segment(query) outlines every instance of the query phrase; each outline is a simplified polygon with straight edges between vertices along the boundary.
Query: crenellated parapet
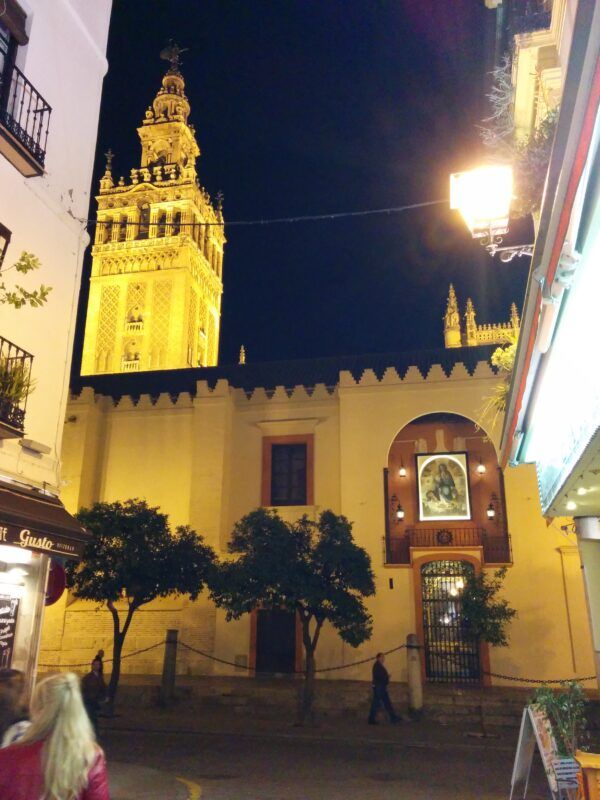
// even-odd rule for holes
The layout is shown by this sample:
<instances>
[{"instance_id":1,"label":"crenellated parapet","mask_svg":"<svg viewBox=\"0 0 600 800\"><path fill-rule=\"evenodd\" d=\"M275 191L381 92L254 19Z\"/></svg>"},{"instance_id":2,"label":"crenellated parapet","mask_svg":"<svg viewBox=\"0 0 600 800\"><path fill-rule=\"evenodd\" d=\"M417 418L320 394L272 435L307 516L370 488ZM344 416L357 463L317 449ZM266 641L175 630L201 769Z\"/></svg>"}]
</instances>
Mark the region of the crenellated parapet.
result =
<instances>
[{"instance_id":1,"label":"crenellated parapet","mask_svg":"<svg viewBox=\"0 0 600 800\"><path fill-rule=\"evenodd\" d=\"M317 359L310 361L242 364L219 368L161 372L155 375L131 374L121 378L118 385L109 377L95 376L80 379L80 384L74 386L73 403L79 398L110 397L115 408L128 411L134 408L169 407L185 408L204 400L229 397L238 405L315 403L337 398L340 391L394 387L405 388L440 385L449 387L461 383L477 381L496 382L496 371L489 361L490 350L465 355L464 350L454 358L444 351L423 352L417 360L405 354L347 359Z\"/></svg>"}]
</instances>

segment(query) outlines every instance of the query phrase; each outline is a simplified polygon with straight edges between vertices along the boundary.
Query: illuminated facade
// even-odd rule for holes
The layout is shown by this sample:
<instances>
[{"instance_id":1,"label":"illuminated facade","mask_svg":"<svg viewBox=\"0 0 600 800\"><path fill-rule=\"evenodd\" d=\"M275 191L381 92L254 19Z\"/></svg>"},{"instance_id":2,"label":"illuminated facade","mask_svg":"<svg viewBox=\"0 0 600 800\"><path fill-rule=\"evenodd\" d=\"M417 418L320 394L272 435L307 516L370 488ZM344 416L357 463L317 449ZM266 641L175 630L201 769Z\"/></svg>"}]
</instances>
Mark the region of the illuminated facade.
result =
<instances>
[{"instance_id":1,"label":"illuminated facade","mask_svg":"<svg viewBox=\"0 0 600 800\"><path fill-rule=\"evenodd\" d=\"M557 526L548 528L538 506L535 471L529 464L500 473L497 453L498 429L483 431L474 424L483 400L494 390L498 379L489 364L491 346L424 352L416 359L402 356L354 357L265 364L248 363L214 368L80 378L75 384L65 423L64 502L73 510L101 501L141 497L169 514L173 524L191 524L223 558L234 522L258 506L276 507L290 522L305 513L312 517L329 508L353 520L356 540L371 556L378 593L367 601L374 620L374 637L356 652L325 626L317 654L320 668L349 663L402 643L408 633L416 633L425 646L427 680L488 681L486 672L547 678L591 674L592 659L577 547ZM285 672L301 666L301 650L294 635L294 618L289 618L289 648L274 655L269 649L268 616L264 611L229 623L204 595L194 603L181 596L157 600L136 612L127 643L128 650L144 649L162 640L166 629L175 628L185 643L240 666L240 670L212 662L184 649L178 654L179 673L249 675L245 668ZM465 640L455 621L456 596L441 599L446 613L438 614L440 599L431 597L431 586L445 580L450 595L457 584L451 570L493 569L507 565L506 596L520 615L511 625L509 648L481 648ZM112 631L110 614L90 603L69 599L47 611L42 654L46 664L83 664L101 646L110 651ZM466 508L449 509L455 499L438 496L429 464L450 463L457 496ZM161 674L161 647L122 662L125 672ZM449 674L446 663L435 656L439 641L450 641L461 655ZM370 665L364 664L327 677L369 679ZM389 659L396 680L406 680L406 663L401 651ZM548 581L563 588L540 598L538 587ZM282 487L281 474L289 476L291 485Z\"/></svg>"},{"instance_id":2,"label":"illuminated facade","mask_svg":"<svg viewBox=\"0 0 600 800\"><path fill-rule=\"evenodd\" d=\"M96 229L81 371L85 375L217 365L218 357L224 243L223 217L220 202L214 204L197 179L196 160L200 153L193 126L189 122L190 107L185 92L184 82L175 56L158 92L138 131L141 144L141 166L131 169L128 181L122 177L115 182L112 173L112 153L108 152L106 170L100 181Z\"/></svg>"},{"instance_id":3,"label":"illuminated facade","mask_svg":"<svg viewBox=\"0 0 600 800\"><path fill-rule=\"evenodd\" d=\"M444 340L446 348L471 347L483 345L501 345L516 340L519 334L520 324L519 314L515 302L511 305L509 321L495 324L477 324L475 308L471 298L467 299L464 317L464 327L461 321L461 316L454 286L450 284L446 311L444 317Z\"/></svg>"}]
</instances>

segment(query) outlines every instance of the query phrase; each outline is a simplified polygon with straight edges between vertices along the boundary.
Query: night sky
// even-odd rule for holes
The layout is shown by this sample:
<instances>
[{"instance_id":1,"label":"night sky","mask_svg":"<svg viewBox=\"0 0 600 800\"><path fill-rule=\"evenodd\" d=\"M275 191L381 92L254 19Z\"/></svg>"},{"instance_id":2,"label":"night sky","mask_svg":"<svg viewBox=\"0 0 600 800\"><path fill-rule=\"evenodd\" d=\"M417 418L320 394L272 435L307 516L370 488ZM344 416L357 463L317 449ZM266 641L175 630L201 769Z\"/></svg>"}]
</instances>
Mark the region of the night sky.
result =
<instances>
[{"instance_id":1,"label":"night sky","mask_svg":"<svg viewBox=\"0 0 600 800\"><path fill-rule=\"evenodd\" d=\"M476 126L483 115L487 9L475 0L193 0L116 0L113 9L93 190L95 194L108 146L116 153L113 172L116 177L139 165L139 142L136 131L168 65L157 56L170 37L186 48L182 66L201 152L199 179L213 197L223 191L225 220L244 220L380 208L447 198L449 173L474 165L481 151ZM444 205L387 216L228 229L225 255L220 364L235 362L242 342L251 361L443 347L442 319L449 282L453 280L462 306L470 293L482 323L505 320L512 300L522 305L528 264L526 258L504 265L491 259L469 235L459 218Z\"/></svg>"}]
</instances>

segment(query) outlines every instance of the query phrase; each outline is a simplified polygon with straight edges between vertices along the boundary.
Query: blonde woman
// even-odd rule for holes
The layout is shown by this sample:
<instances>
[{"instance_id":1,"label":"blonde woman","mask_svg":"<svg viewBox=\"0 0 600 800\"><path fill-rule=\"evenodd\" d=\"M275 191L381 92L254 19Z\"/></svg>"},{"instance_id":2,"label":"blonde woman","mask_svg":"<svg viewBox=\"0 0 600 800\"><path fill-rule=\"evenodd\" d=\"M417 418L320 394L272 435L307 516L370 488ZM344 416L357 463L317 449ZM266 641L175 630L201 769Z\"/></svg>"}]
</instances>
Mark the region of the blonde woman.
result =
<instances>
[{"instance_id":1,"label":"blonde woman","mask_svg":"<svg viewBox=\"0 0 600 800\"><path fill-rule=\"evenodd\" d=\"M78 678L73 672L49 677L41 681L36 688L31 705L31 725L19 742L0 751L0 799L5 800L110 800L104 754L97 744L83 704Z\"/></svg>"}]
</instances>

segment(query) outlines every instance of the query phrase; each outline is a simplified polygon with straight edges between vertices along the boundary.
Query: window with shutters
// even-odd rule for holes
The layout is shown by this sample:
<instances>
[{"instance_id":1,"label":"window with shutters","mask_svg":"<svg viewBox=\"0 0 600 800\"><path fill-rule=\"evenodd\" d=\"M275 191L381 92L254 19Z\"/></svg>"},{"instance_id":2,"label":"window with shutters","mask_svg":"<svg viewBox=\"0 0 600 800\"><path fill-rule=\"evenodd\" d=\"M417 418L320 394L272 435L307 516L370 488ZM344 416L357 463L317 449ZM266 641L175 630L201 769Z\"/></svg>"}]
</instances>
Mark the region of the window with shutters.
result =
<instances>
[{"instance_id":1,"label":"window with shutters","mask_svg":"<svg viewBox=\"0 0 600 800\"><path fill-rule=\"evenodd\" d=\"M313 435L300 435L298 436L267 437L263 438L263 471L262 504L266 506L301 506L313 504Z\"/></svg>"}]
</instances>

